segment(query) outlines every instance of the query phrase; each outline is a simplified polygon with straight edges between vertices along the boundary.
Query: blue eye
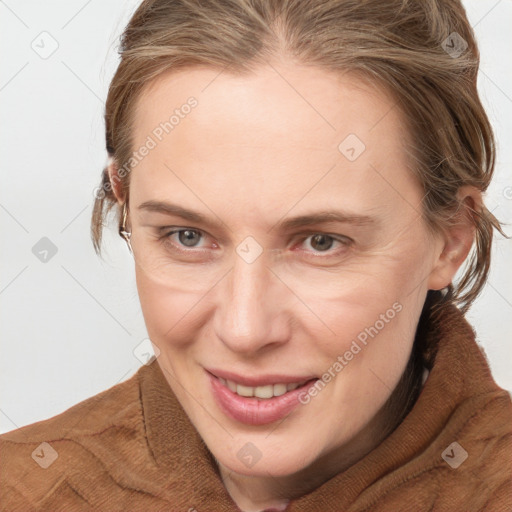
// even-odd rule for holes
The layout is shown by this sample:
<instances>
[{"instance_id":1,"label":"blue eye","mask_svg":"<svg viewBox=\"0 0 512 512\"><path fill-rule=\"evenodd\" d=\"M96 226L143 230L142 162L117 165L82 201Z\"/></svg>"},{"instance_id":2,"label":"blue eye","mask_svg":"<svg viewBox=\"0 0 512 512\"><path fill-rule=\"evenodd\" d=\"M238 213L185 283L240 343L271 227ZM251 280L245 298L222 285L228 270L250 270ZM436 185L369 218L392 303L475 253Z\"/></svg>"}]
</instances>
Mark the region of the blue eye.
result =
<instances>
[{"instance_id":1,"label":"blue eye","mask_svg":"<svg viewBox=\"0 0 512 512\"><path fill-rule=\"evenodd\" d=\"M305 240L311 239L310 245L317 251L324 252L332 247L333 244L336 240L331 236L326 234L318 233L307 237ZM316 249L313 245L317 244Z\"/></svg>"},{"instance_id":2,"label":"blue eye","mask_svg":"<svg viewBox=\"0 0 512 512\"><path fill-rule=\"evenodd\" d=\"M353 244L353 240L345 236L341 235L336 236L320 232L314 233L301 239L301 245L310 240L309 245L313 250L301 250L306 256L320 259L323 258L325 259L333 257L339 257L346 253L349 248ZM338 249L330 250L337 241Z\"/></svg>"},{"instance_id":3,"label":"blue eye","mask_svg":"<svg viewBox=\"0 0 512 512\"><path fill-rule=\"evenodd\" d=\"M202 235L200 231L193 229L185 229L176 230L169 232L166 236L166 238L170 238L170 236L177 233L178 235L178 241L186 247L195 247L194 242L198 240Z\"/></svg>"},{"instance_id":4,"label":"blue eye","mask_svg":"<svg viewBox=\"0 0 512 512\"><path fill-rule=\"evenodd\" d=\"M315 232L306 236L302 236L301 241L302 245L306 240L312 239L309 244L312 250L305 250L304 252L320 256L325 253L328 256L345 251L351 245L352 240L342 235L336 236L320 232ZM180 228L164 233L161 237L164 243L168 244L173 249L183 252L187 252L187 248L192 249L198 249L197 245L205 235L202 231L194 228ZM339 250L329 250L337 243L341 246ZM175 235L179 236L172 241L172 237Z\"/></svg>"}]
</instances>

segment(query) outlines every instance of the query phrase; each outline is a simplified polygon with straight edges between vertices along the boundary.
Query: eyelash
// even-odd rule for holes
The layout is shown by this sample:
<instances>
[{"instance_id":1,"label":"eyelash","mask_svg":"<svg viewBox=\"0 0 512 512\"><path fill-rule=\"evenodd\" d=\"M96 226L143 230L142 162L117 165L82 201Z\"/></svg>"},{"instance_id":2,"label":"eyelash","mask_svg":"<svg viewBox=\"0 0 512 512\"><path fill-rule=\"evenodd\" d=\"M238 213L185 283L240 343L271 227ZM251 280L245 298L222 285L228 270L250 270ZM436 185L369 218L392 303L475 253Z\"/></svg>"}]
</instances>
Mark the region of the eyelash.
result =
<instances>
[{"instance_id":1,"label":"eyelash","mask_svg":"<svg viewBox=\"0 0 512 512\"><path fill-rule=\"evenodd\" d=\"M319 257L326 258L336 256L338 255L352 245L353 240L348 237L340 235L335 235L318 231L320 232L314 232L302 233L300 241L303 242L309 238L318 235L325 235L340 243L342 247L340 250L332 252L329 248L326 252L318 251L312 253L309 251L303 251L312 254L314 258ZM159 239L164 245L170 245L172 250L176 251L183 254L190 254L204 251L204 249L191 248L187 249L183 249L175 244L170 241L171 236L185 231L192 231L202 236L208 236L204 232L196 228L182 227L178 229L173 229L164 233L164 230L170 228L163 228L159 231L162 233ZM324 254L328 254L325 257Z\"/></svg>"}]
</instances>

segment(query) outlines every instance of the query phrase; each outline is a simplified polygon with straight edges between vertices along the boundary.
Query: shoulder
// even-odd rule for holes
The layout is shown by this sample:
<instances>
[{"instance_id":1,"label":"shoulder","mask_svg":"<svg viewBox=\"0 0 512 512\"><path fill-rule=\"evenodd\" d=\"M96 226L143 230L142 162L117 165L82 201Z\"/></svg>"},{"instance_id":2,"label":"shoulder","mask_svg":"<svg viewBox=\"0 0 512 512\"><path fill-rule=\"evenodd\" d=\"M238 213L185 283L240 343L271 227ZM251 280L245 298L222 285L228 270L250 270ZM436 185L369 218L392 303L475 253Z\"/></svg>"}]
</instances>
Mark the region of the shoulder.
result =
<instances>
[{"instance_id":1,"label":"shoulder","mask_svg":"<svg viewBox=\"0 0 512 512\"><path fill-rule=\"evenodd\" d=\"M361 495L358 502L359 510L371 510L378 504L378 510L403 510L404 503L410 504L410 509L423 510L461 510L506 512L512 509L512 457L512 404L510 394L504 390L496 390L465 401L452 411L446 423L437 432L435 438L418 444L418 429L411 434L399 429L389 437L395 438L395 442L419 447L415 455L392 471L386 474ZM436 409L432 408L432 422L435 422ZM428 430L428 421L421 427ZM386 451L389 458L394 456Z\"/></svg>"},{"instance_id":2,"label":"shoulder","mask_svg":"<svg viewBox=\"0 0 512 512\"><path fill-rule=\"evenodd\" d=\"M86 435L94 435L114 425L129 424L140 405L139 400L139 371L127 380L82 401L74 405L63 412L48 419L36 422L0 435L0 442L6 446L13 444L28 444L51 439L69 439Z\"/></svg>"},{"instance_id":3,"label":"shoulder","mask_svg":"<svg viewBox=\"0 0 512 512\"><path fill-rule=\"evenodd\" d=\"M438 484L447 488L447 492L443 495L447 508L451 500L462 508L470 503L474 504L476 510L509 510L512 505L512 457L512 405L511 396L508 391L498 388L494 391L474 398L465 402L454 413L452 419L439 439L444 439L443 445L438 445L441 459L437 465L437 477L442 480ZM459 490L458 493L448 492L448 489Z\"/></svg>"},{"instance_id":4,"label":"shoulder","mask_svg":"<svg viewBox=\"0 0 512 512\"><path fill-rule=\"evenodd\" d=\"M140 442L140 438L144 436L139 382L140 370L127 380L85 400L52 417L0 435L0 479L4 506L10 503L25 506L41 502L47 494L62 486L71 467L76 468L77 473L85 474L102 465L112 456L112 448L121 443Z\"/></svg>"},{"instance_id":5,"label":"shoulder","mask_svg":"<svg viewBox=\"0 0 512 512\"><path fill-rule=\"evenodd\" d=\"M423 456L418 457L417 473L404 486L410 485L412 489L425 486L431 489L432 506L437 505L440 510L464 510L471 503L474 510L508 510L512 503L512 457L512 404L510 392L498 388L493 391L464 400L454 411L441 432Z\"/></svg>"}]
</instances>

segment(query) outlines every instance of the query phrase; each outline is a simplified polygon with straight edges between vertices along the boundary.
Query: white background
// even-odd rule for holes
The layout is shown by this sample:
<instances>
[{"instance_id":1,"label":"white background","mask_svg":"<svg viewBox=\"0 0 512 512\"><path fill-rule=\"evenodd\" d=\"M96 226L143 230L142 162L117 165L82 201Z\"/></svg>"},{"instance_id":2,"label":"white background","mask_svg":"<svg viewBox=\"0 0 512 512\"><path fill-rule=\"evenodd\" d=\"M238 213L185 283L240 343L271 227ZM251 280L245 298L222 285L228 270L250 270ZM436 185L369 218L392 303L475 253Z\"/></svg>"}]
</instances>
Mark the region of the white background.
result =
<instances>
[{"instance_id":1,"label":"white background","mask_svg":"<svg viewBox=\"0 0 512 512\"><path fill-rule=\"evenodd\" d=\"M0 0L0 95L1 115L0 136L2 184L0 191L1 250L0 255L1 358L0 363L0 433L56 415L80 401L129 378L142 365L132 352L147 336L136 291L131 257L112 224L105 232L104 261L95 255L89 234L93 195L106 161L103 114L108 86L118 61L118 37L140 0L68 0L64 1ZM512 225L511 137L512 131L512 73L510 64L512 15L511 0L468 0L464 1L481 49L480 91L498 138L498 161L496 178L487 196L487 206L501 220ZM493 268L488 285L467 316L490 360L493 375L500 386L512 390L511 364L512 358L512 243L499 236L495 243ZM32 253L32 248L42 237L50 238L58 252L44 264ZM51 48L50 36L40 36L44 30L59 44L55 53L43 60L32 47L46 37L45 48ZM504 227L507 233L512 235L512 227Z\"/></svg>"}]
</instances>

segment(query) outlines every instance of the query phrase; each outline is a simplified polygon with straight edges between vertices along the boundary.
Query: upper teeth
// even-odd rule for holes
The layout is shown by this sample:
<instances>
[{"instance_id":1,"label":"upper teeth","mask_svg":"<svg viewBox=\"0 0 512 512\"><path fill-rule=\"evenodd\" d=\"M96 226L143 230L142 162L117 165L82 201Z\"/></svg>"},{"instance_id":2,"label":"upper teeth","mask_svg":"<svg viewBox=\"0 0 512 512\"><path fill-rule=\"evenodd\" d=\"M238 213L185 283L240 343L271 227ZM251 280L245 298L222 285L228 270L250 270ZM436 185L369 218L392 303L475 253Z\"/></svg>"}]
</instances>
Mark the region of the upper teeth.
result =
<instances>
[{"instance_id":1,"label":"upper teeth","mask_svg":"<svg viewBox=\"0 0 512 512\"><path fill-rule=\"evenodd\" d=\"M287 384L281 383L255 387L245 386L219 377L219 379L223 385L227 386L230 390L241 396L248 397L267 398L271 398L276 396L280 396L305 384L306 381L299 383L293 383Z\"/></svg>"}]
</instances>

